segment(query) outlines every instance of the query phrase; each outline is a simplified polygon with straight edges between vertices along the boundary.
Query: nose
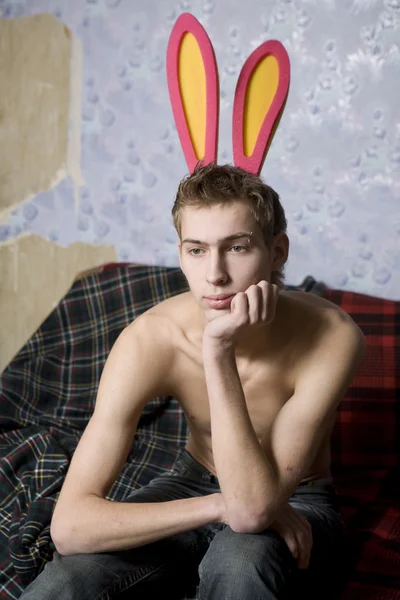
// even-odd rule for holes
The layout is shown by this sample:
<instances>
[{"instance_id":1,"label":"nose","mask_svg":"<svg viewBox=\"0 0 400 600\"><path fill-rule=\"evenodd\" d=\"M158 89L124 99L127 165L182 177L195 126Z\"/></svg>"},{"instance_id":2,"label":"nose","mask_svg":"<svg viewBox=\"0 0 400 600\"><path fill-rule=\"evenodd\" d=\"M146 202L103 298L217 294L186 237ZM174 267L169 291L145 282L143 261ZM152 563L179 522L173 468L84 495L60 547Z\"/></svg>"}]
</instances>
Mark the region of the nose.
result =
<instances>
[{"instance_id":1,"label":"nose","mask_svg":"<svg viewBox=\"0 0 400 600\"><path fill-rule=\"evenodd\" d=\"M216 287L217 286L225 283L228 279L228 274L225 267L223 258L220 255L218 251L214 253L210 252L207 268L207 274L206 278L208 283Z\"/></svg>"}]
</instances>

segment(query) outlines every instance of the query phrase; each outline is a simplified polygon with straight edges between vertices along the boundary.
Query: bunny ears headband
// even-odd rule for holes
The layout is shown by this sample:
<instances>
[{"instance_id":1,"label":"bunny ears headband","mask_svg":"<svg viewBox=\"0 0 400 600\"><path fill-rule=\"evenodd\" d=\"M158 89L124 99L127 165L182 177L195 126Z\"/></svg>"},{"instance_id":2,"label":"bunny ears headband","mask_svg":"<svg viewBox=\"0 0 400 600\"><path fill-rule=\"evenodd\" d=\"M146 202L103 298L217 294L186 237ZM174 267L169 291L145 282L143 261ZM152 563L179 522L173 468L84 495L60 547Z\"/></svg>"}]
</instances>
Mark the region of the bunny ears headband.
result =
<instances>
[{"instance_id":1,"label":"bunny ears headband","mask_svg":"<svg viewBox=\"0 0 400 600\"><path fill-rule=\"evenodd\" d=\"M190 172L192 172L199 160L206 164L217 161L219 102L219 85L217 65L211 42L205 30L196 18L188 13L183 13L177 20L170 36L167 52L167 75L169 92L175 121L182 147ZM266 155L282 115L288 94L290 78L290 64L287 52L279 41L269 40L257 47L243 65L236 87L233 110L232 131L234 165L256 175L260 173Z\"/></svg>"}]
</instances>

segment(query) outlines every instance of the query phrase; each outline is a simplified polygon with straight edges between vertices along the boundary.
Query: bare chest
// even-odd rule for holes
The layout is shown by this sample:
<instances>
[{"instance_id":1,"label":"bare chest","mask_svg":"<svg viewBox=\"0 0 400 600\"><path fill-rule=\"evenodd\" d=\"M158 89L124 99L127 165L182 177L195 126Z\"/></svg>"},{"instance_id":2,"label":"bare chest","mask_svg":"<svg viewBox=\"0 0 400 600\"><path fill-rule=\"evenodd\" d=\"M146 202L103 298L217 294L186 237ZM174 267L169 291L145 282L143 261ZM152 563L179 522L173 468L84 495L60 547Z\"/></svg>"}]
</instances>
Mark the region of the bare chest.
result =
<instances>
[{"instance_id":1,"label":"bare chest","mask_svg":"<svg viewBox=\"0 0 400 600\"><path fill-rule=\"evenodd\" d=\"M272 362L265 359L259 359L251 364L245 364L237 360L237 366L250 418L257 436L260 440L266 435L278 412L291 396L293 392L293 375L289 368L285 367L280 360ZM204 370L200 353L193 352L189 355L182 355L179 359L174 380L175 394L181 405L186 417L191 432L193 436L207 437L211 436L211 422L209 402Z\"/></svg>"}]
</instances>

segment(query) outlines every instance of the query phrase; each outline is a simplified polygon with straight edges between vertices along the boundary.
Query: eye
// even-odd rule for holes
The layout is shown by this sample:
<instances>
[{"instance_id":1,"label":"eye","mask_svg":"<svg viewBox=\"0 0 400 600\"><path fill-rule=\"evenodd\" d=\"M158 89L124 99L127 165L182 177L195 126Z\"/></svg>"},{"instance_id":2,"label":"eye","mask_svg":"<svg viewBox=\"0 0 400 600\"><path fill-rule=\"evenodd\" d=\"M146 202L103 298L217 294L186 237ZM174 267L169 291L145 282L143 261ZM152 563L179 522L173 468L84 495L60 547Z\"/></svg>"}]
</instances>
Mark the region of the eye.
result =
<instances>
[{"instance_id":1,"label":"eye","mask_svg":"<svg viewBox=\"0 0 400 600\"><path fill-rule=\"evenodd\" d=\"M248 248L248 246L239 245L235 245L230 248L231 250L236 249L233 253L241 253L242 251L246 251ZM240 250L237 250L238 249Z\"/></svg>"},{"instance_id":2,"label":"eye","mask_svg":"<svg viewBox=\"0 0 400 600\"><path fill-rule=\"evenodd\" d=\"M201 255L198 253L204 251L200 248L193 248L188 251L188 254L191 254L193 256L197 256Z\"/></svg>"}]
</instances>

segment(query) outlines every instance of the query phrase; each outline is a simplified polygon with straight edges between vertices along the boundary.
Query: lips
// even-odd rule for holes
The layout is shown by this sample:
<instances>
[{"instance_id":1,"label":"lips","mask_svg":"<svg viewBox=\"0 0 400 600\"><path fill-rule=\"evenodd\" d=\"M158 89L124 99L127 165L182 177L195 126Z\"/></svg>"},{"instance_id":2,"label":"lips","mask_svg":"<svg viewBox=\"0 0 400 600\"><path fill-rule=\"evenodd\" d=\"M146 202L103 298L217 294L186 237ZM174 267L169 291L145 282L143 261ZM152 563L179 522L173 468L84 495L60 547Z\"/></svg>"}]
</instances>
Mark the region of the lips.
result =
<instances>
[{"instance_id":1,"label":"lips","mask_svg":"<svg viewBox=\"0 0 400 600\"><path fill-rule=\"evenodd\" d=\"M229 295L231 296L227 296L219 298L209 298L205 297L205 300L210 308L215 309L225 309L229 308L234 295Z\"/></svg>"}]
</instances>

